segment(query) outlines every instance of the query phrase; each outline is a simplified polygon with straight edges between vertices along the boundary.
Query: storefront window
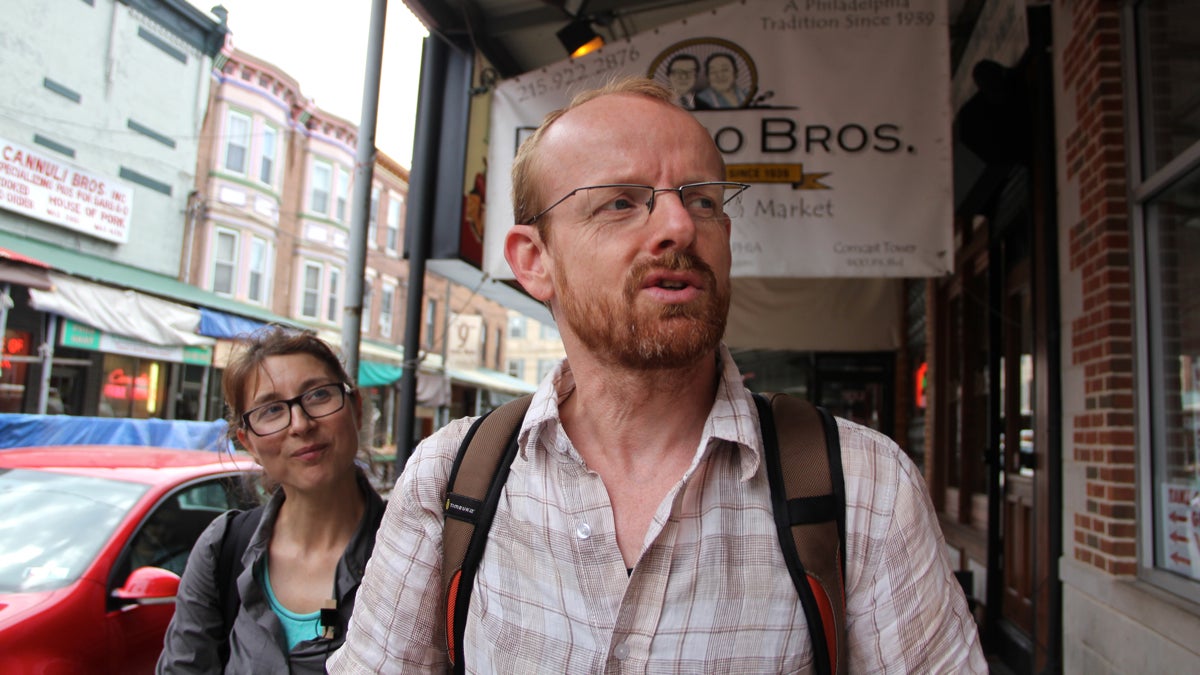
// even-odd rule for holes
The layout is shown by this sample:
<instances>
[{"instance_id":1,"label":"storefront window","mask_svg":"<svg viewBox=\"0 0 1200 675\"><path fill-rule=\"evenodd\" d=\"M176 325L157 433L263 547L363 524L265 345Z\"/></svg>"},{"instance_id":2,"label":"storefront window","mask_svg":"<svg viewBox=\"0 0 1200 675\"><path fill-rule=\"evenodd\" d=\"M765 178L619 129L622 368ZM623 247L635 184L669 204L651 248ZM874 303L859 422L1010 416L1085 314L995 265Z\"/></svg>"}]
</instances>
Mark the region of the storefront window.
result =
<instances>
[{"instance_id":1,"label":"storefront window","mask_svg":"<svg viewBox=\"0 0 1200 675\"><path fill-rule=\"evenodd\" d=\"M1154 517L1144 534L1140 561L1143 578L1196 601L1200 601L1200 480L1200 296L1200 268L1193 262L1200 252L1200 114L1194 103L1200 92L1200 64L1194 56L1200 48L1200 16L1187 0L1149 0L1133 5L1139 134L1132 141L1141 158L1140 173L1133 176L1134 222L1142 252L1139 277L1145 320L1142 387L1143 439L1148 439L1153 449L1143 465L1142 509Z\"/></svg>"},{"instance_id":2,"label":"storefront window","mask_svg":"<svg viewBox=\"0 0 1200 675\"><path fill-rule=\"evenodd\" d=\"M1145 222L1147 241L1150 324L1150 408L1154 424L1153 495L1156 518L1154 565L1192 580L1200 580L1200 299L1195 292L1200 286L1200 270L1194 262L1200 251L1200 170L1194 169L1187 177L1145 205Z\"/></svg>"},{"instance_id":3,"label":"storefront window","mask_svg":"<svg viewBox=\"0 0 1200 675\"><path fill-rule=\"evenodd\" d=\"M17 413L22 412L26 378L29 364L20 357L29 357L33 353L32 337L30 332L7 329L4 336L2 356L0 356L0 413Z\"/></svg>"},{"instance_id":4,"label":"storefront window","mask_svg":"<svg viewBox=\"0 0 1200 675\"><path fill-rule=\"evenodd\" d=\"M1144 172L1147 177L1161 169L1195 143L1198 117L1196 102L1200 94L1200 60L1196 56L1200 43L1200 12L1196 11L1194 0L1144 0L1137 7L1138 75L1141 86L1139 105L1142 124L1142 152Z\"/></svg>"},{"instance_id":5,"label":"storefront window","mask_svg":"<svg viewBox=\"0 0 1200 675\"><path fill-rule=\"evenodd\" d=\"M164 417L163 405L165 400L167 367L161 362L120 355L107 354L104 358L104 379L101 390L99 412L101 416L144 419Z\"/></svg>"}]
</instances>

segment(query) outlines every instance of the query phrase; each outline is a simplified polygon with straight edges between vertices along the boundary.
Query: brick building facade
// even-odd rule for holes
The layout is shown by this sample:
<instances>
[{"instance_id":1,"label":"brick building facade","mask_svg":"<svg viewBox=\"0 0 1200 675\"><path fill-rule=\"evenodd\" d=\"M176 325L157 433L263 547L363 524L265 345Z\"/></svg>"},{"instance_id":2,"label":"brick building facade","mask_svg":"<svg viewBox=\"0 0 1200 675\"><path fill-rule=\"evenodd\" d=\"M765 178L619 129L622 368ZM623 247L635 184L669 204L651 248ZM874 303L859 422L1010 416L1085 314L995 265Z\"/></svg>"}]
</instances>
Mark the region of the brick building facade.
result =
<instances>
[{"instance_id":1,"label":"brick building facade","mask_svg":"<svg viewBox=\"0 0 1200 675\"><path fill-rule=\"evenodd\" d=\"M1164 672L1193 669L1200 652L1200 395L1196 365L1200 333L1195 306L1197 233L1200 133L1195 110L1200 72L1194 57L1200 38L1200 8L1169 0L1056 0L1050 3L989 0L973 30L985 36L1004 32L996 25L1023 20L1027 42L1019 59L957 64L955 77L973 76L982 91L956 113L956 155L956 207L956 274L926 285L930 403L925 419L926 475L952 557L976 601L987 652L1018 672ZM976 160L988 168L973 175L961 170Z\"/></svg>"}]
</instances>

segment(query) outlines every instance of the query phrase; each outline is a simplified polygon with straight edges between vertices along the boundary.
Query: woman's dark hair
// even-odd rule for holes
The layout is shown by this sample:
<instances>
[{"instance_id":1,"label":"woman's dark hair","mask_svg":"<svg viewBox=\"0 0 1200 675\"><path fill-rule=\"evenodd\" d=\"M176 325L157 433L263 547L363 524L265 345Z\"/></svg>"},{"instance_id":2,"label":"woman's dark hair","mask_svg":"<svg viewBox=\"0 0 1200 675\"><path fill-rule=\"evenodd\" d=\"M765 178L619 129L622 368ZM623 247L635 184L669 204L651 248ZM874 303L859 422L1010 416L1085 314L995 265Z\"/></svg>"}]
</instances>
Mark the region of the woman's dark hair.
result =
<instances>
[{"instance_id":1,"label":"woman's dark hair","mask_svg":"<svg viewBox=\"0 0 1200 675\"><path fill-rule=\"evenodd\" d=\"M736 76L738 72L738 64L732 53L724 52L717 52L708 56L705 60L704 66L706 77L713 61L719 58L723 58L728 60L732 66L734 75Z\"/></svg>"},{"instance_id":2,"label":"woman's dark hair","mask_svg":"<svg viewBox=\"0 0 1200 675\"><path fill-rule=\"evenodd\" d=\"M256 376L261 365L267 357L296 354L308 354L326 366L341 382L353 386L354 382L349 376L340 360L327 343L322 340L312 331L307 330L299 331L276 325L272 325L251 334L236 348L233 356L224 370L222 381L222 390L226 405L229 439L236 441L236 432L242 425L241 415L246 411L246 385L251 378Z\"/></svg>"}]
</instances>

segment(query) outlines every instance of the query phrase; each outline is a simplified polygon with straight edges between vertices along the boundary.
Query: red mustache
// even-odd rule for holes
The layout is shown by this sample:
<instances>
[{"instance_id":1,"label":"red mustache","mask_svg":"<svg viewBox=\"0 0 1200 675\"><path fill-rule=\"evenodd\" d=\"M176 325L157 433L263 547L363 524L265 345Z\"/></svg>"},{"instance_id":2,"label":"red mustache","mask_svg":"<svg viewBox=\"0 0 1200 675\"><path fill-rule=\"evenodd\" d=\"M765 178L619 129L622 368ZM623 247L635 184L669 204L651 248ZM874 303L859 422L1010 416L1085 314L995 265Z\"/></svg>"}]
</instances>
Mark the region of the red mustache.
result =
<instances>
[{"instance_id":1,"label":"red mustache","mask_svg":"<svg viewBox=\"0 0 1200 675\"><path fill-rule=\"evenodd\" d=\"M696 272L703 276L705 288L710 291L714 290L716 286L716 277L711 267L703 260L693 253L679 250L671 250L657 258L644 260L634 265L630 270L625 290L628 298L632 299L640 289L646 276L655 271Z\"/></svg>"}]
</instances>

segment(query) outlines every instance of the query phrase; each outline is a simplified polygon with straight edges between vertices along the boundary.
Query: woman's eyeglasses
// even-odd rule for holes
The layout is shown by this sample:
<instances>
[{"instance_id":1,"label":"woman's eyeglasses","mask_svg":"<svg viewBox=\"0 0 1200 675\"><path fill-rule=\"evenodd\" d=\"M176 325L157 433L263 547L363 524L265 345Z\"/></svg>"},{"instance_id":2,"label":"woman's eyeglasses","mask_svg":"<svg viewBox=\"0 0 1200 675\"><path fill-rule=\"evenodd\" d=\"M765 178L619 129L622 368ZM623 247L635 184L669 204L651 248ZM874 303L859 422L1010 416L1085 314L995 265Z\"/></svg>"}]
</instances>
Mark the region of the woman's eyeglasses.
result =
<instances>
[{"instance_id":1,"label":"woman's eyeglasses","mask_svg":"<svg viewBox=\"0 0 1200 675\"><path fill-rule=\"evenodd\" d=\"M291 410L293 405L299 405L304 414L311 419L317 419L334 414L344 407L346 394L352 391L350 385L343 383L332 383L310 389L293 398L270 402L254 408L240 416L244 426L257 436L266 436L285 430L291 423Z\"/></svg>"}]
</instances>

